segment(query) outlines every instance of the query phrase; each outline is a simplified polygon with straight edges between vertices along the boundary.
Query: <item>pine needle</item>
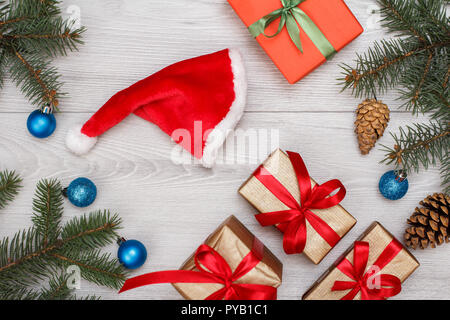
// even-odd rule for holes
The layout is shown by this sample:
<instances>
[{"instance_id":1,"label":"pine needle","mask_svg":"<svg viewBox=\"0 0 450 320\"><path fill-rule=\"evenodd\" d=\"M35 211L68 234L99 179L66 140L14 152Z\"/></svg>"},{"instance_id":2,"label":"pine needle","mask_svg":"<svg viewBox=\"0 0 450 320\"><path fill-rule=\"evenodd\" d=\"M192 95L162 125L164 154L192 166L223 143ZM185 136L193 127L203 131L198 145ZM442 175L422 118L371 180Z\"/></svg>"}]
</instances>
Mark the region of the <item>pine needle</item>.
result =
<instances>
[{"instance_id":1,"label":"pine needle","mask_svg":"<svg viewBox=\"0 0 450 320\"><path fill-rule=\"evenodd\" d=\"M51 66L51 59L61 55L65 55L69 52L78 50L78 46L82 44L81 35L86 31L84 27L75 29L73 21L65 20L60 16L59 1L51 0L40 1L34 0L11 0L7 2L0 2L0 88L7 72L9 72L11 78L31 102L39 107L50 104L54 110L58 111L59 98L65 95L60 91L62 84L60 80L60 76L55 68Z\"/></svg>"},{"instance_id":2,"label":"pine needle","mask_svg":"<svg viewBox=\"0 0 450 320\"><path fill-rule=\"evenodd\" d=\"M13 200L18 193L21 187L22 180L19 175L14 172L16 171L10 171L6 170L0 172L0 209L3 209L7 204Z\"/></svg>"},{"instance_id":3,"label":"pine needle","mask_svg":"<svg viewBox=\"0 0 450 320\"><path fill-rule=\"evenodd\" d=\"M58 237L60 233L60 223L63 212L63 200L61 196L62 189L60 183L56 180L43 180L38 183L34 200L33 201L33 208L34 214L32 218L32 221L37 231L41 234L44 246L55 241Z\"/></svg>"},{"instance_id":4,"label":"pine needle","mask_svg":"<svg viewBox=\"0 0 450 320\"><path fill-rule=\"evenodd\" d=\"M60 183L56 180L44 180L37 184L35 196L33 200L33 225L30 229L17 232L11 239L7 237L0 241L0 299L78 299L67 286L67 280L66 267L73 265L78 266L81 271L81 277L96 284L116 289L121 287L126 278L127 274L123 266L117 260L106 253L101 253L100 248L113 242L118 236L116 232L120 226L121 220L117 214L111 214L108 210L92 212L86 215L69 220L66 224L61 225L63 210L63 197ZM83 299L99 299L95 296L88 296Z\"/></svg>"}]
</instances>

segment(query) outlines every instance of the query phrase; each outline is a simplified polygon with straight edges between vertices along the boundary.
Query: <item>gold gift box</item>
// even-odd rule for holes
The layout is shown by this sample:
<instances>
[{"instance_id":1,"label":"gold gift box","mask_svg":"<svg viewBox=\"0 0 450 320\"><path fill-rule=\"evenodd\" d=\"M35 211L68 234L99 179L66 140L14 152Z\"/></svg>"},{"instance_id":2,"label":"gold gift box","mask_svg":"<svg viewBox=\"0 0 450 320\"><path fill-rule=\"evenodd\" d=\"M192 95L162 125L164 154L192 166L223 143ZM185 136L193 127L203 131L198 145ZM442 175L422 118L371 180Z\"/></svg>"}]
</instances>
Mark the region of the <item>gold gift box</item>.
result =
<instances>
[{"instance_id":1,"label":"gold gift box","mask_svg":"<svg viewBox=\"0 0 450 320\"><path fill-rule=\"evenodd\" d=\"M204 243L215 250L224 258L231 268L233 272L244 258L252 250L255 239L255 236L234 216L230 216L206 239ZM255 268L236 281L238 283L257 284L271 286L276 288L280 286L282 282L282 264L268 248L264 246L262 260L257 264ZM221 284L205 283L175 283L173 285L184 298L190 300L202 300L223 287ZM195 265L194 258L195 252L186 261L179 270L184 270L199 271Z\"/></svg>"},{"instance_id":2,"label":"gold gift box","mask_svg":"<svg viewBox=\"0 0 450 320\"><path fill-rule=\"evenodd\" d=\"M239 193L257 209L261 213L285 210L289 208L279 200L256 178L252 175L239 189ZM300 194L297 179L292 165L287 154L278 148L264 161L263 165L291 194L297 201L300 201ZM323 220L342 238L356 224L357 220L341 206L338 205L328 209L312 209L311 211ZM303 253L312 261L317 265L325 257L332 248L307 222L307 242ZM316 185L315 181L311 179L312 186Z\"/></svg>"},{"instance_id":3,"label":"gold gift box","mask_svg":"<svg viewBox=\"0 0 450 320\"><path fill-rule=\"evenodd\" d=\"M338 300L345 296L351 290L339 291L331 291L335 281L351 281L347 276L337 269L337 265L346 257L353 265L353 251L354 245L352 245L333 265L330 269L325 272L303 296L303 300ZM380 223L374 222L360 237L357 241L364 241L369 243L370 251L367 266L371 266L394 238ZM381 270L381 274L390 274L399 278L402 283L418 268L420 264L416 259L405 247ZM354 300L360 300L361 294L360 292L355 296Z\"/></svg>"}]
</instances>

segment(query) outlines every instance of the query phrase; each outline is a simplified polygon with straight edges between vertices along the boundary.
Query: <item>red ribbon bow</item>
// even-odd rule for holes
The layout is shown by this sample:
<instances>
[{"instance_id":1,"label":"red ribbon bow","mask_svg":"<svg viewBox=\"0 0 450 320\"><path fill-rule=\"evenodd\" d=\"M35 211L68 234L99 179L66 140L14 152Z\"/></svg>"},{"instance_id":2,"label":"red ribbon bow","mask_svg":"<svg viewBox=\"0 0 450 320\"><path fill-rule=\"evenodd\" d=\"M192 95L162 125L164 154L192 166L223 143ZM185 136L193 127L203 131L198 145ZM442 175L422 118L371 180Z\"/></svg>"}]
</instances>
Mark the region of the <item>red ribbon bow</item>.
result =
<instances>
[{"instance_id":1,"label":"red ribbon bow","mask_svg":"<svg viewBox=\"0 0 450 320\"><path fill-rule=\"evenodd\" d=\"M276 300L277 296L277 289L271 286L254 284L237 283L235 282L253 269L262 260L263 244L255 239L255 243L251 252L246 256L233 272L228 264L222 256L212 248L204 244L198 248L194 257L196 266L199 271L178 270L155 272L142 275L126 280L122 288L119 293L135 288L151 284L170 283L215 283L222 284L225 286L209 296L205 300Z\"/></svg>"},{"instance_id":2,"label":"red ribbon bow","mask_svg":"<svg viewBox=\"0 0 450 320\"><path fill-rule=\"evenodd\" d=\"M311 184L311 180L306 167L300 155L297 153L287 151L289 158L293 166L298 182L300 194L300 203L293 197L285 187L262 166L257 169L254 175L264 186L289 208L288 210L256 214L256 218L262 226L276 225L278 229L284 233L283 243L284 251L288 254L302 253L305 247L307 239L307 231L306 222L307 220L317 233L333 248L340 239L340 236L324 221L309 209L326 209L338 205L345 196L346 190L342 183L338 180L332 180L320 185L316 184L312 189ZM332 196L330 196L336 189L340 190Z\"/></svg>"},{"instance_id":3,"label":"red ribbon bow","mask_svg":"<svg viewBox=\"0 0 450 320\"><path fill-rule=\"evenodd\" d=\"M340 271L355 281L335 281L332 291L351 290L340 300L353 300L357 293L361 291L361 300L382 300L397 295L401 290L401 280L395 276L388 274L378 274L404 247L394 238L378 258L371 268L366 272L366 267L368 262L369 252L369 243L365 242L356 241L354 247L354 266L346 259L339 263L337 267Z\"/></svg>"}]
</instances>

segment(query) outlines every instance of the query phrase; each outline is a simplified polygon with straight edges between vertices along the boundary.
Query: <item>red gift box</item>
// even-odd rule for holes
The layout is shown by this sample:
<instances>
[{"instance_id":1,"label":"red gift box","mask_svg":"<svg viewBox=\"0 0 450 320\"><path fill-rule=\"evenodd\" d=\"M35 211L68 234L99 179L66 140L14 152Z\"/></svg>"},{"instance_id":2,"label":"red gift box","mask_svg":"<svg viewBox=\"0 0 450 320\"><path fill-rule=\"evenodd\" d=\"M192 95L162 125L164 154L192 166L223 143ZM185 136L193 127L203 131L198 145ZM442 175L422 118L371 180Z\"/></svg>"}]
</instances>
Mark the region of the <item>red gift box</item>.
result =
<instances>
[{"instance_id":1,"label":"red gift box","mask_svg":"<svg viewBox=\"0 0 450 320\"><path fill-rule=\"evenodd\" d=\"M306 32L310 33L311 22L327 40L337 53L364 31L363 29L343 0L227 0L247 27L252 26L250 30L254 27L256 22L267 15L275 12L286 17L286 24L278 35L269 38L263 34L258 35L256 39L286 78L292 84L300 80L327 60L319 48L322 41L313 42ZM288 28L292 31L295 27L294 22L299 25L300 41L303 52L301 52L292 39L297 39L295 35L291 38ZM282 17L280 16L269 25L264 34L271 35L276 33ZM289 5L302 1L299 5L289 10ZM291 20L293 16L297 16L296 21Z\"/></svg>"}]
</instances>

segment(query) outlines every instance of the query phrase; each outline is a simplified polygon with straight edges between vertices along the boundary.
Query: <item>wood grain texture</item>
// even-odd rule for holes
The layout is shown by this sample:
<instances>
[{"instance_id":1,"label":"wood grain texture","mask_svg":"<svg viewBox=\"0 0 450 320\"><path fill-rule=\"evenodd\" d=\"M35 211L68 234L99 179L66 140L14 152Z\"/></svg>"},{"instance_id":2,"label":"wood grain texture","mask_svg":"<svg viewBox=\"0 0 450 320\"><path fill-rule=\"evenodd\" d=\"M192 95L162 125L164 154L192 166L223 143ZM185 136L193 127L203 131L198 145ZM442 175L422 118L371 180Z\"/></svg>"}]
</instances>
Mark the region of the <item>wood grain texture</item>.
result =
<instances>
[{"instance_id":1,"label":"wood grain texture","mask_svg":"<svg viewBox=\"0 0 450 320\"><path fill-rule=\"evenodd\" d=\"M234 214L277 255L284 264L284 282L279 291L279 299L298 299L317 278L374 220L379 221L398 238L402 237L406 219L420 200L430 193L440 190L438 169L431 169L425 174L409 176L410 190L404 199L394 202L383 199L377 189L378 178L390 168L377 164L384 154L376 148L366 157L360 155L353 129L354 110L359 102L347 92L341 94L335 80L339 75L338 63L352 61L356 51L363 52L373 40L385 36L381 30L370 29L333 59L296 85L289 85L257 44L248 34L240 21L225 0L157 0L63 1L64 10L75 4L81 9L81 23L87 26L86 45L78 52L56 61L69 95L61 101L63 113L57 115L58 127L53 136L46 140L38 140L31 137L26 130L26 118L32 107L9 81L0 96L0 168L16 169L24 177L24 188L15 201L0 213L0 237L10 236L17 230L31 225L31 201L37 181L42 178L57 177L66 185L76 177L85 176L94 180L99 190L97 201L88 209L108 208L120 214L124 220L122 236L143 241L149 252L148 262L134 274L178 268L205 238L230 214ZM172 62L229 46L242 48L250 76L248 108L239 126L244 132L274 130L275 135L259 150L261 155L250 157L248 151L237 152L228 147L222 159L235 159L238 164L220 164L210 170L194 165L176 165L169 159L173 145L169 138L156 127L133 115L104 135L93 151L86 157L75 157L66 150L64 143L66 129L75 123L84 121L115 92ZM333 178L340 178L349 191L342 204L359 222L317 267L303 256L286 256L282 250L282 235L273 228L261 228L253 217L255 211L236 191L258 165L271 152L269 145L276 142L278 133L280 148L301 152L312 176L320 183ZM414 252L422 265L405 284L398 299L450 298L449 247ZM169 284L136 289L120 295L113 291L83 282L78 295L95 293L105 299L181 299L178 294ZM347 3L364 26L368 18L371 0L348 0ZM389 129L393 130L414 120L410 113L393 112ZM65 220L86 211L66 203ZM395 110L398 103L392 93L382 98ZM378 143L390 145L392 139L387 135ZM107 249L114 253L117 248L112 245Z\"/></svg>"}]
</instances>

